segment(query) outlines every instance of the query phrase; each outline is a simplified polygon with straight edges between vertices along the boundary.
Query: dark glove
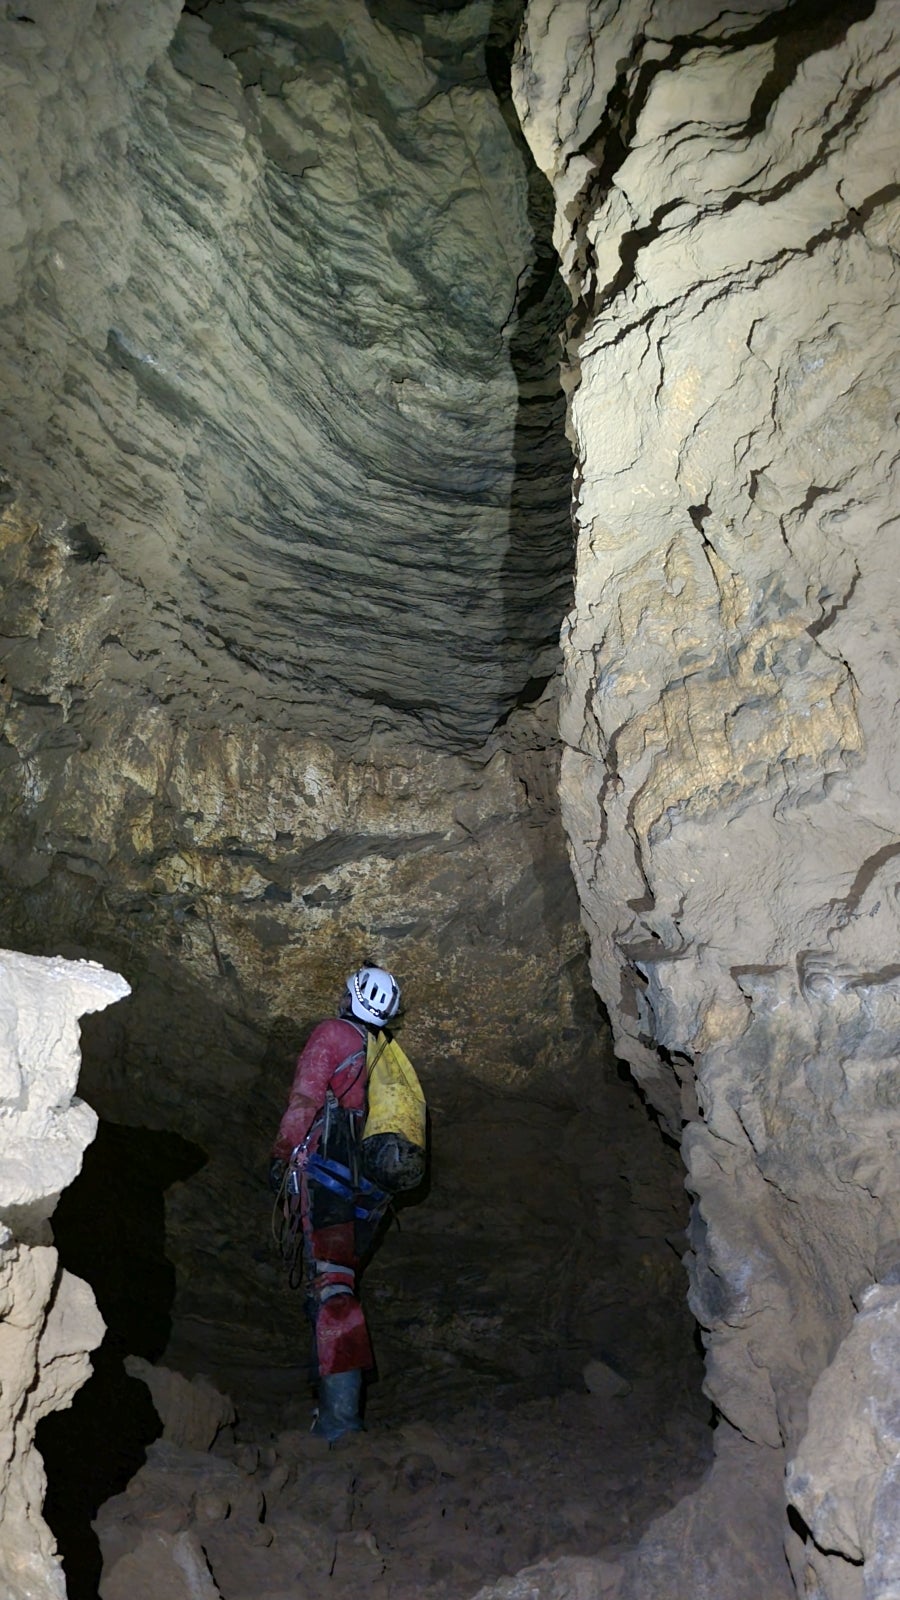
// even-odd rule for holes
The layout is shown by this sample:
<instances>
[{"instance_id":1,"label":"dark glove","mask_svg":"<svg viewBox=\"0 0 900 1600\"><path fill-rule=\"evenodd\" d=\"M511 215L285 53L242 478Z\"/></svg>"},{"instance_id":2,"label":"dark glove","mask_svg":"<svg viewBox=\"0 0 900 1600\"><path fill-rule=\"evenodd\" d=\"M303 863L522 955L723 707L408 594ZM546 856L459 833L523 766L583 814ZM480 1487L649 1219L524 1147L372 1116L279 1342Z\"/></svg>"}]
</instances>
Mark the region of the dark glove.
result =
<instances>
[{"instance_id":1,"label":"dark glove","mask_svg":"<svg viewBox=\"0 0 900 1600\"><path fill-rule=\"evenodd\" d=\"M268 1176L269 1186L273 1194L277 1195L281 1190L284 1180L287 1164L282 1158L273 1158L270 1162Z\"/></svg>"}]
</instances>

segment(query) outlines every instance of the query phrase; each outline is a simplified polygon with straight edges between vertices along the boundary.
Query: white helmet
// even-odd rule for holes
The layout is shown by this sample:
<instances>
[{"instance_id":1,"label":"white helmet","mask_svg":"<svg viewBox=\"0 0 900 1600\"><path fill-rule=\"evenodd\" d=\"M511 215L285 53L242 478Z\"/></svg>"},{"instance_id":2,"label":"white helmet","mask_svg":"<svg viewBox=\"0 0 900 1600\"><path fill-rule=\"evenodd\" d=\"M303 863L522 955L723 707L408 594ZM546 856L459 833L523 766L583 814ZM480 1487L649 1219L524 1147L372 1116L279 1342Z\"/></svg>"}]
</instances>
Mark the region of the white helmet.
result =
<instances>
[{"instance_id":1,"label":"white helmet","mask_svg":"<svg viewBox=\"0 0 900 1600\"><path fill-rule=\"evenodd\" d=\"M387 1022L397 1015L400 1007L400 989L394 977L388 971L372 966L363 966L347 978L347 991L351 1012L361 1021L375 1025L380 1025Z\"/></svg>"}]
</instances>

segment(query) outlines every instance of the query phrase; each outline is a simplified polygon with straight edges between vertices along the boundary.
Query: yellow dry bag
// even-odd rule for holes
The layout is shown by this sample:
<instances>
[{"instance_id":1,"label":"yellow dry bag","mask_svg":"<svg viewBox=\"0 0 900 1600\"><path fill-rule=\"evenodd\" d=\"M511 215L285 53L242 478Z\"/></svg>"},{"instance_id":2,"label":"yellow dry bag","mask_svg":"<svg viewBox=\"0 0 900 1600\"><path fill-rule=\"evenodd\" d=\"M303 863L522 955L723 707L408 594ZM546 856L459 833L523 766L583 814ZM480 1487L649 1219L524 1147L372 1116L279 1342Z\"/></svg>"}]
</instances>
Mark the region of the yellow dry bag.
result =
<instances>
[{"instance_id":1,"label":"yellow dry bag","mask_svg":"<svg viewBox=\"0 0 900 1600\"><path fill-rule=\"evenodd\" d=\"M360 1168L370 1181L389 1193L416 1187L424 1178L426 1163L426 1104L417 1075L408 1058L396 1042L381 1031L376 1038L370 1033L367 1047L368 1109L360 1147Z\"/></svg>"}]
</instances>

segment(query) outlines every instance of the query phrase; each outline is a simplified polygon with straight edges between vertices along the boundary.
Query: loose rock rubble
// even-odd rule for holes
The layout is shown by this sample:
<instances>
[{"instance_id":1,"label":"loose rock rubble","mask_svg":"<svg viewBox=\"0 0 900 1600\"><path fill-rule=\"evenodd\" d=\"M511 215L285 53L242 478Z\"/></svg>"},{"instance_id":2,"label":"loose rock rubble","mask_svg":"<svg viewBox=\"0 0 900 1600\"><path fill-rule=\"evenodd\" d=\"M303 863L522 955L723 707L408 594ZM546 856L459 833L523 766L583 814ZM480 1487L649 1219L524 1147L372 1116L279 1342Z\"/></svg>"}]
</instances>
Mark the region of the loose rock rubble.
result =
<instances>
[{"instance_id":1,"label":"loose rock rubble","mask_svg":"<svg viewBox=\"0 0 900 1600\"><path fill-rule=\"evenodd\" d=\"M191 1450L162 1439L149 1447L147 1462L125 1491L103 1507L96 1525L104 1555L101 1600L134 1600L165 1595L167 1600L294 1600L367 1594L377 1600L458 1600L535 1562L585 1561L605 1551L603 1565L613 1572L616 1553L634 1544L651 1518L670 1508L702 1478L710 1457L710 1430L685 1404L668 1403L660 1385L642 1383L625 1396L605 1400L584 1390L524 1401L504 1392L431 1419L389 1423L380 1416L385 1403L373 1392L366 1433L347 1436L331 1449L305 1430L291 1429L260 1439L243 1438L241 1426L225 1430L211 1452Z\"/></svg>"}]
</instances>

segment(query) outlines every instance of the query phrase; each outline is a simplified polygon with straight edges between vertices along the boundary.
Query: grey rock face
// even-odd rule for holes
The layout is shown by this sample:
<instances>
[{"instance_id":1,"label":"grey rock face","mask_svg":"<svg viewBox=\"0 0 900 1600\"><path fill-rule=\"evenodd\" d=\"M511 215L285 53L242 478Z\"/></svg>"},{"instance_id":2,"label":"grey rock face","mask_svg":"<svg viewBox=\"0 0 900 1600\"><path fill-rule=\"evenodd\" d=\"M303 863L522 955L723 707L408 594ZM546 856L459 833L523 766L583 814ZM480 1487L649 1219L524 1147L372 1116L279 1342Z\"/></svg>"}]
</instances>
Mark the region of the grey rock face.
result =
<instances>
[{"instance_id":1,"label":"grey rock face","mask_svg":"<svg viewBox=\"0 0 900 1600\"><path fill-rule=\"evenodd\" d=\"M898 15L891 4L836 8L824 27L802 7L536 4L531 5L515 83L524 128L557 193L556 243L577 307L570 333L570 427L579 458L576 602L565 626L562 801L599 990L610 1010L618 1047L683 1146L694 1203L690 1297L707 1345L707 1391L728 1419L760 1447L796 1446L805 1432L809 1392L850 1328L854 1300L897 1255L898 850L895 619L900 609L896 527L897 251ZM838 1595L842 1578L824 1575L821 1593Z\"/></svg>"},{"instance_id":2,"label":"grey rock face","mask_svg":"<svg viewBox=\"0 0 900 1600\"><path fill-rule=\"evenodd\" d=\"M419 740L462 745L483 739L531 679L554 671L559 617L570 591L569 455L563 438L557 338L565 299L548 254L549 194L508 125L487 71L510 29L509 10L480 3L404 23L356 1L250 7L218 1L180 19L170 0L153 0L137 23L107 6L73 5L64 29L51 12L0 22L3 69L3 185L11 203L0 262L0 364L4 395L0 466L55 538L80 577L77 611L93 617L92 657L106 679L143 686L215 726L261 699L277 702L292 728L319 729L331 709L335 739L354 737L385 718Z\"/></svg>"},{"instance_id":3,"label":"grey rock face","mask_svg":"<svg viewBox=\"0 0 900 1600\"><path fill-rule=\"evenodd\" d=\"M369 954L399 972L407 1007L403 1038L423 1078L434 1127L431 1193L379 1255L366 1282L382 1383L421 1410L502 1385L542 1396L535 1435L557 1415L549 1390L567 1385L588 1454L595 1443L580 1372L592 1357L624 1360L645 1431L695 1408L696 1369L673 1239L683 1226L681 1175L616 1073L598 1017L558 814L558 622L571 594L570 458L556 367L566 293L549 242L553 197L527 159L502 73L516 5L224 4L146 7L132 28L114 6L74 8L72 31L54 31L52 9L0 22L0 57L12 65L1 159L22 214L2 267L0 540L2 695L0 879L6 924L25 948L101 952L134 982L129 1006L87 1030L82 1092L104 1119L177 1133L197 1146L192 1178L168 1189L166 1249L179 1274L167 1363L229 1374L239 1411L291 1404L307 1426L307 1329L272 1249L265 1168L298 1049L314 1020L334 1009L343 976ZM601 1520L560 1488L559 1503L463 1562L468 1586L578 1534L583 1548L634 1502L631 1471L608 1486ZM194 1547L175 1524L105 1555L110 1593L195 1582ZM678 1467L692 1484L706 1459L705 1417ZM641 1507L671 1504L661 1487L657 1457ZM538 1440L521 1479L537 1486L544 1460Z\"/></svg>"},{"instance_id":4,"label":"grey rock face","mask_svg":"<svg viewBox=\"0 0 900 1600\"><path fill-rule=\"evenodd\" d=\"M788 1600L793 1590L782 1547L781 1516L783 1493L781 1458L779 1452L755 1448L731 1430L725 1428L718 1438L717 1458L705 1484L651 1526L636 1552L628 1554L620 1587L615 1590L616 1600L718 1600L727 1595L729 1600Z\"/></svg>"},{"instance_id":5,"label":"grey rock face","mask_svg":"<svg viewBox=\"0 0 900 1600\"><path fill-rule=\"evenodd\" d=\"M847 1595L890 1597L900 1584L900 1561L896 1540L897 1517L900 1398L900 1294L895 1283L879 1283L867 1289L855 1319L830 1365L820 1374L810 1398L808 1429L787 1471L787 1494L814 1536L804 1548L793 1551L798 1586L818 1581L827 1587L838 1555L846 1560L842 1575Z\"/></svg>"}]
</instances>

